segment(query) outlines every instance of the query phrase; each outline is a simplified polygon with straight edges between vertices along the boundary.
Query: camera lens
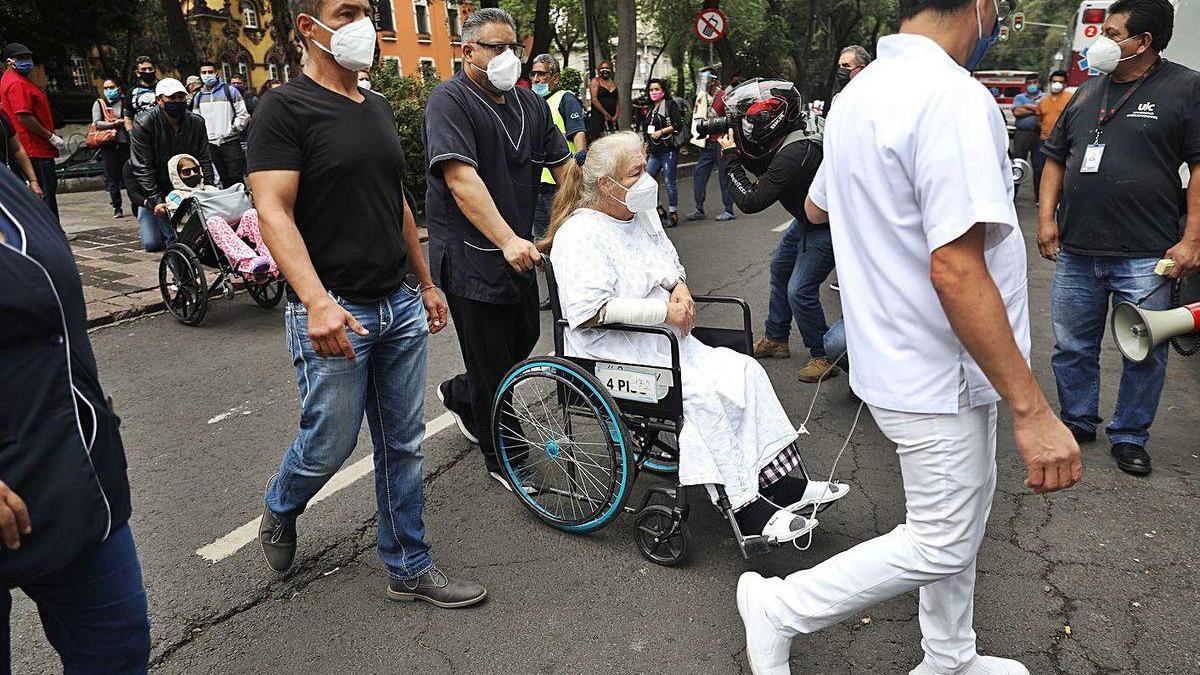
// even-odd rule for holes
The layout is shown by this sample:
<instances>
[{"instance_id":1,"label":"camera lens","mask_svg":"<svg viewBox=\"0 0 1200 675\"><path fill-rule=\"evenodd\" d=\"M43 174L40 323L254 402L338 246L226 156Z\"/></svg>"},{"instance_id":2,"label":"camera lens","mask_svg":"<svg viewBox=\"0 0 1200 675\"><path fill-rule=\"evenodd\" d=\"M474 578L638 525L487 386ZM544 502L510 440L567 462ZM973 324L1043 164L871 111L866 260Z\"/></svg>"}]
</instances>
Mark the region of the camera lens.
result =
<instances>
[{"instance_id":1,"label":"camera lens","mask_svg":"<svg viewBox=\"0 0 1200 675\"><path fill-rule=\"evenodd\" d=\"M699 121L697 125L697 133L702 136L715 135L724 135L730 128L730 124L728 116Z\"/></svg>"}]
</instances>

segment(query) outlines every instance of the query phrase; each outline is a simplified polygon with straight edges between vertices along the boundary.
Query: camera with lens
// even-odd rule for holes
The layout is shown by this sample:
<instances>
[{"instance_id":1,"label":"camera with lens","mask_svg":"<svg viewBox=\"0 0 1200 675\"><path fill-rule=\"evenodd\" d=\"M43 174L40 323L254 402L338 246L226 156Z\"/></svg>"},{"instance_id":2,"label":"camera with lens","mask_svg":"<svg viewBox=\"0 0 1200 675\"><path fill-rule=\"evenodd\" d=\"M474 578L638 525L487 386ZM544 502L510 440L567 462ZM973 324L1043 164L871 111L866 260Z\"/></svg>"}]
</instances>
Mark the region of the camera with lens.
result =
<instances>
[{"instance_id":1,"label":"camera with lens","mask_svg":"<svg viewBox=\"0 0 1200 675\"><path fill-rule=\"evenodd\" d=\"M716 117L698 121L696 128L696 134L701 137L713 135L724 135L731 129L734 124L733 115L726 115L721 117Z\"/></svg>"}]
</instances>

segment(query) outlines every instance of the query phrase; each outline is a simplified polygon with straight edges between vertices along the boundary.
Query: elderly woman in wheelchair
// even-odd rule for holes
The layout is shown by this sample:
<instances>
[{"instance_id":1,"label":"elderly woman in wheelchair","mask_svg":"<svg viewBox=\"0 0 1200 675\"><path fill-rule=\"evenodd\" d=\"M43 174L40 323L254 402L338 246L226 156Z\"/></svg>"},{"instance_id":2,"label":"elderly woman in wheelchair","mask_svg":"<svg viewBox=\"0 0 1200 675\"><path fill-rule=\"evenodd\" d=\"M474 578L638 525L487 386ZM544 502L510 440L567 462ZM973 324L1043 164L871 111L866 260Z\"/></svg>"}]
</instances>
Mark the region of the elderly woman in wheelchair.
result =
<instances>
[{"instance_id":1,"label":"elderly woman in wheelchair","mask_svg":"<svg viewBox=\"0 0 1200 675\"><path fill-rule=\"evenodd\" d=\"M494 412L494 431L504 467L519 496L540 518L564 530L585 531L601 526L623 509L639 514L636 533L641 551L657 563L674 564L687 552L685 485L703 485L731 524L745 555L797 539L817 527L816 511L848 493L847 485L807 479L796 444L798 434L775 394L765 371L746 353L750 347L748 306L733 298L693 298L684 282L685 271L655 212L658 185L645 172L646 163L639 137L629 132L607 136L590 147L585 166L572 172L559 188L547 236L538 246L553 262L547 268L555 320L556 357L534 358L517 365L501 384ZM662 460L677 460L680 489L653 488L640 509L623 507L633 476L643 468L662 468ZM696 304L729 303L743 310L742 330L697 327ZM648 503L656 493L674 499L674 508Z\"/></svg>"}]
</instances>

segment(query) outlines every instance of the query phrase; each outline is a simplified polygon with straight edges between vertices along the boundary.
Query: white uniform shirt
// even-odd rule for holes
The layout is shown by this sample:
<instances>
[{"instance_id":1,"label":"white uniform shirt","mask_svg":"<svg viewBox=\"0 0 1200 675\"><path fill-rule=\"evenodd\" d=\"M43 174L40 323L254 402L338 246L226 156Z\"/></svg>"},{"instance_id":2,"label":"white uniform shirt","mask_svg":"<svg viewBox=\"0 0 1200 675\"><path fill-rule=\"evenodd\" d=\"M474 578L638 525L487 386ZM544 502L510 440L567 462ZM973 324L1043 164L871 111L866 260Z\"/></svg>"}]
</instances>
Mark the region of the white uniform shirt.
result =
<instances>
[{"instance_id":1,"label":"white uniform shirt","mask_svg":"<svg viewBox=\"0 0 1200 675\"><path fill-rule=\"evenodd\" d=\"M844 89L829 117L824 134L824 162L809 191L814 204L829 212L851 363L851 385L860 398L876 407L912 413L956 413L960 408L960 385L965 378L969 407L995 402L1000 398L953 332L930 278L931 252L965 234L975 223L987 223L986 262L1002 297L1017 344L1028 361L1030 343L1026 281L1026 250L1014 207L1007 134L1001 113L990 93L936 43L922 35L898 34L880 39L877 58Z\"/></svg>"}]
</instances>

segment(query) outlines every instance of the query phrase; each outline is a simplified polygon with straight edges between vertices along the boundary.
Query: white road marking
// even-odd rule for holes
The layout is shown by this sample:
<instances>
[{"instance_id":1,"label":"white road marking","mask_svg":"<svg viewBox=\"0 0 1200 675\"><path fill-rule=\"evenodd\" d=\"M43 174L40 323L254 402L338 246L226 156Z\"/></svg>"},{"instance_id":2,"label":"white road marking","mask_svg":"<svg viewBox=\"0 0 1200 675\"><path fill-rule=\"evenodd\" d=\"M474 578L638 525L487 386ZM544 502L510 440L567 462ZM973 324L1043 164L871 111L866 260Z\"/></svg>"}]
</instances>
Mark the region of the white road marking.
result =
<instances>
[{"instance_id":1,"label":"white road marking","mask_svg":"<svg viewBox=\"0 0 1200 675\"><path fill-rule=\"evenodd\" d=\"M772 229L772 232L782 232L786 230L792 224L792 219L789 219L780 225Z\"/></svg>"},{"instance_id":2,"label":"white road marking","mask_svg":"<svg viewBox=\"0 0 1200 675\"><path fill-rule=\"evenodd\" d=\"M198 549L196 554L213 563L226 559L256 539L261 518L259 516L222 537ZM342 467L310 501L309 506L319 502L352 484L363 477L373 472L373 455L368 455L348 466ZM427 422L424 436L426 440L455 424L452 415L447 412Z\"/></svg>"}]
</instances>

